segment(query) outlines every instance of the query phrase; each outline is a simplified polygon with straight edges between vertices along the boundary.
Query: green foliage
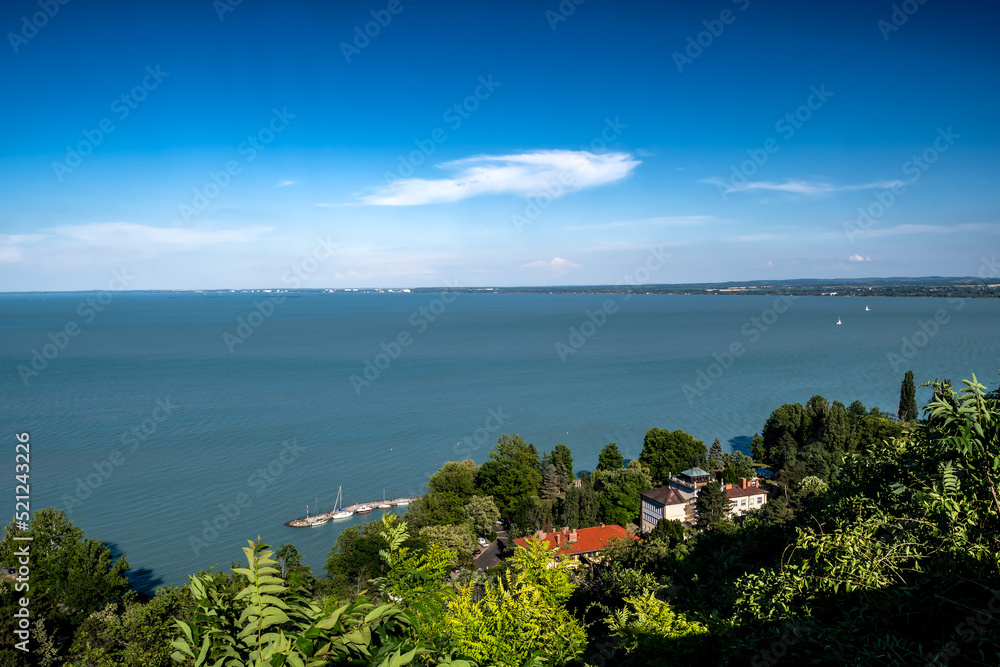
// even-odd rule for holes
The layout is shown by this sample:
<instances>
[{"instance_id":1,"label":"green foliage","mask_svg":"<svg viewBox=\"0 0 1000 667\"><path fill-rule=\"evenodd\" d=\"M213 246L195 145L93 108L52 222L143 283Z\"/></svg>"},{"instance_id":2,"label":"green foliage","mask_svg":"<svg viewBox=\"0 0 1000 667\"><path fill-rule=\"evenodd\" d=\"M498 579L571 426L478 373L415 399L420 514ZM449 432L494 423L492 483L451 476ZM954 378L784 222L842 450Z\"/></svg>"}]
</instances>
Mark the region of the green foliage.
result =
<instances>
[{"instance_id":1,"label":"green foliage","mask_svg":"<svg viewBox=\"0 0 1000 667\"><path fill-rule=\"evenodd\" d=\"M913 371L908 370L901 385L900 396L900 400L898 410L899 419L903 421L915 421L919 419L919 414L916 400Z\"/></svg>"},{"instance_id":2,"label":"green foliage","mask_svg":"<svg viewBox=\"0 0 1000 667\"><path fill-rule=\"evenodd\" d=\"M570 449L566 446L562 444L557 444L555 448L550 454L549 459L553 466L560 462L565 475L565 478L562 484L563 488L571 484L575 476L574 471L572 454Z\"/></svg>"},{"instance_id":3,"label":"green foliage","mask_svg":"<svg viewBox=\"0 0 1000 667\"><path fill-rule=\"evenodd\" d=\"M649 535L649 539L663 543L669 546L675 545L683 540L685 535L685 530L681 522L677 520L660 519Z\"/></svg>"},{"instance_id":4,"label":"green foliage","mask_svg":"<svg viewBox=\"0 0 1000 667\"><path fill-rule=\"evenodd\" d=\"M567 482L567 478L563 464L561 459L556 459L555 463L550 462L546 464L546 468L539 491L540 497L546 499L554 499L560 497L564 494Z\"/></svg>"},{"instance_id":5,"label":"green foliage","mask_svg":"<svg viewBox=\"0 0 1000 667\"><path fill-rule=\"evenodd\" d=\"M624 459L616 444L613 441L604 447L599 454L598 464L596 470L599 471L613 470L624 467Z\"/></svg>"},{"instance_id":6,"label":"green foliage","mask_svg":"<svg viewBox=\"0 0 1000 667\"><path fill-rule=\"evenodd\" d=\"M585 632L579 621L572 617L564 605L574 590L570 577L568 562L562 557L553 558L545 546L529 537L528 548L519 547L495 582L485 582L480 593L472 583L460 587L456 598L449 607L448 633L460 651L482 664L516 667L547 664L563 665L580 656L586 643Z\"/></svg>"},{"instance_id":7,"label":"green foliage","mask_svg":"<svg viewBox=\"0 0 1000 667\"><path fill-rule=\"evenodd\" d=\"M608 617L606 622L612 635L619 640L619 647L629 653L631 660L638 664L659 664L663 657L669 655L672 660L690 660L702 657L710 632L704 624L689 620L682 615L674 612L668 603L656 598L652 592L643 597L629 597L625 599L626 605Z\"/></svg>"},{"instance_id":8,"label":"green foliage","mask_svg":"<svg viewBox=\"0 0 1000 667\"><path fill-rule=\"evenodd\" d=\"M472 556L476 546L475 540L466 527L454 525L442 525L422 528L419 533L421 537L426 539L429 544L436 545L455 554L452 565L472 565Z\"/></svg>"},{"instance_id":9,"label":"green foliage","mask_svg":"<svg viewBox=\"0 0 1000 667\"><path fill-rule=\"evenodd\" d=\"M301 667L358 660L364 664L409 665L417 655L418 647L405 643L411 620L401 609L391 604L373 605L360 597L345 605L331 602L322 605L310 600L299 591L288 587L280 577L272 552L258 540L245 549L248 567L234 568L234 573L245 578L248 584L235 595L219 587L212 576L191 577L189 588L195 602L195 610L190 621L177 620L179 635L171 644L175 650L171 656L175 662L186 665L264 666L285 664Z\"/></svg>"},{"instance_id":10,"label":"green foliage","mask_svg":"<svg viewBox=\"0 0 1000 667\"><path fill-rule=\"evenodd\" d=\"M467 523L471 526L476 536L484 536L491 532L500 518L500 512L491 496L472 496L463 508L463 515Z\"/></svg>"},{"instance_id":11,"label":"green foliage","mask_svg":"<svg viewBox=\"0 0 1000 667\"><path fill-rule=\"evenodd\" d=\"M628 468L621 468L593 473L594 487L597 493L598 516L603 523L626 526L638 519L641 507L639 494L652 488L651 475L648 467L637 461L631 461Z\"/></svg>"},{"instance_id":12,"label":"green foliage","mask_svg":"<svg viewBox=\"0 0 1000 667\"><path fill-rule=\"evenodd\" d=\"M665 484L669 476L693 467L708 467L707 452L703 442L680 430L671 431L652 427L646 434L639 460L650 467L653 485Z\"/></svg>"},{"instance_id":13,"label":"green foliage","mask_svg":"<svg viewBox=\"0 0 1000 667\"><path fill-rule=\"evenodd\" d=\"M454 495L465 500L475 494L475 481L476 465L470 458L460 462L448 462L436 473L429 478L428 486L433 493Z\"/></svg>"},{"instance_id":14,"label":"green foliage","mask_svg":"<svg viewBox=\"0 0 1000 667\"><path fill-rule=\"evenodd\" d=\"M714 482L710 482L701 488L697 498L698 524L699 529L711 530L717 528L728 515L730 503L720 485Z\"/></svg>"},{"instance_id":15,"label":"green foliage","mask_svg":"<svg viewBox=\"0 0 1000 667\"><path fill-rule=\"evenodd\" d=\"M708 457L709 467L710 465L709 471L722 470L725 466L725 462L723 450L721 443L717 437L713 442L709 449Z\"/></svg>"},{"instance_id":16,"label":"green foliage","mask_svg":"<svg viewBox=\"0 0 1000 667\"><path fill-rule=\"evenodd\" d=\"M343 529L327 556L325 570L330 580L330 586L337 595L347 595L352 592L357 593L366 588L368 580L382 575L382 562L379 553L388 546L377 522L369 522L360 526L349 526Z\"/></svg>"}]
</instances>

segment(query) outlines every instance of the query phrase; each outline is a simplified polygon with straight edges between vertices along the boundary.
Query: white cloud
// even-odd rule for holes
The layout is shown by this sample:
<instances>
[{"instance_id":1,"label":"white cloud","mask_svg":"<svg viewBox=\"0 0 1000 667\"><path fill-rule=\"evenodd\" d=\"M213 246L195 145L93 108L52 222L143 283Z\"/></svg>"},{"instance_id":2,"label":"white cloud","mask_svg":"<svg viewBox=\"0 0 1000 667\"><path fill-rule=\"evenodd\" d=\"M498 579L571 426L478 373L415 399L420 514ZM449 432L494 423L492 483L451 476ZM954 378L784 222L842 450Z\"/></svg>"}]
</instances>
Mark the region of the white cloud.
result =
<instances>
[{"instance_id":1,"label":"white cloud","mask_svg":"<svg viewBox=\"0 0 1000 667\"><path fill-rule=\"evenodd\" d=\"M285 179L280 179L274 187L286 187L288 186L293 185L298 181Z\"/></svg>"},{"instance_id":2,"label":"white cloud","mask_svg":"<svg viewBox=\"0 0 1000 667\"><path fill-rule=\"evenodd\" d=\"M564 228L571 231L581 231L589 229L602 229L656 226L693 226L705 223L714 219L712 215L694 215L690 216L665 216L634 220L627 220L585 225L568 225Z\"/></svg>"},{"instance_id":3,"label":"white cloud","mask_svg":"<svg viewBox=\"0 0 1000 667\"><path fill-rule=\"evenodd\" d=\"M800 195L817 196L843 191L850 191L891 188L895 185L904 185L903 181L898 180L849 185L835 185L828 182L799 180L788 180L780 182L761 181L757 182L751 181L739 185L716 178L712 178L701 181L715 185L728 194L736 192L767 191L774 191Z\"/></svg>"},{"instance_id":4,"label":"white cloud","mask_svg":"<svg viewBox=\"0 0 1000 667\"><path fill-rule=\"evenodd\" d=\"M862 256L858 254L848 256L848 260L852 262L862 262L871 261L870 256Z\"/></svg>"},{"instance_id":5,"label":"white cloud","mask_svg":"<svg viewBox=\"0 0 1000 667\"><path fill-rule=\"evenodd\" d=\"M872 237L928 233L956 233L977 231L996 230L1000 229L1000 225L985 223L965 223L952 226L917 224L904 224L882 229L870 229L864 231L864 235Z\"/></svg>"},{"instance_id":6,"label":"white cloud","mask_svg":"<svg viewBox=\"0 0 1000 667\"><path fill-rule=\"evenodd\" d=\"M575 269L581 269L581 265L559 257L554 257L551 261L540 260L520 265L521 268L542 269L548 269L556 273L565 273Z\"/></svg>"},{"instance_id":7,"label":"white cloud","mask_svg":"<svg viewBox=\"0 0 1000 667\"><path fill-rule=\"evenodd\" d=\"M111 222L57 227L50 230L59 234L94 246L141 248L145 249L192 250L206 245L224 243L238 243L255 241L274 228L261 226L243 229L219 230L207 230L188 227L160 227L124 222Z\"/></svg>"},{"instance_id":8,"label":"white cloud","mask_svg":"<svg viewBox=\"0 0 1000 667\"><path fill-rule=\"evenodd\" d=\"M453 202L481 195L509 193L524 196L538 195L547 192L554 197L570 192L611 183L627 177L640 163L627 153L607 153L598 155L587 151L553 150L498 156L484 155L438 164L438 168L457 173L453 178L433 179L402 179L375 189L374 193L359 197L365 205L406 206Z\"/></svg>"}]
</instances>

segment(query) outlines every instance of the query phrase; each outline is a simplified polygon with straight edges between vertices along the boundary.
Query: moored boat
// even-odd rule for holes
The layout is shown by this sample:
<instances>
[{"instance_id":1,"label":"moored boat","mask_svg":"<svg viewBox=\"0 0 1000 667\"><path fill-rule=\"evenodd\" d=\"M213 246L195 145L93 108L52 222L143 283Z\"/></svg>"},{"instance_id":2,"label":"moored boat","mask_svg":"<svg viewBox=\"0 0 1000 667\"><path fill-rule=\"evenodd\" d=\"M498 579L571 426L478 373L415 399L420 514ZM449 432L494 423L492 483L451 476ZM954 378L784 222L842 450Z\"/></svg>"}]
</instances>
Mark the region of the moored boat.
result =
<instances>
[{"instance_id":1,"label":"moored boat","mask_svg":"<svg viewBox=\"0 0 1000 667\"><path fill-rule=\"evenodd\" d=\"M365 513L369 513L373 511L373 508L370 507L366 505L361 505L356 509L356 513L361 514Z\"/></svg>"}]
</instances>

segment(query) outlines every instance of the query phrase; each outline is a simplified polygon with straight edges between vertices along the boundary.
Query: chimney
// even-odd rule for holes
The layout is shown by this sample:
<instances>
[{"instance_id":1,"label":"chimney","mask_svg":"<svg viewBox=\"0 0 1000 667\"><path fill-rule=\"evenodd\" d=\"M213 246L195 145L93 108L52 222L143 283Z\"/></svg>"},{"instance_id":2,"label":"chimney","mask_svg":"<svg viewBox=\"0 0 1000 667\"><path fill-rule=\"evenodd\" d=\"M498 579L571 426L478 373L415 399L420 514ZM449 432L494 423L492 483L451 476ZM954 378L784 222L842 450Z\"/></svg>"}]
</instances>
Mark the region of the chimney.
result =
<instances>
[{"instance_id":1,"label":"chimney","mask_svg":"<svg viewBox=\"0 0 1000 667\"><path fill-rule=\"evenodd\" d=\"M741 477L740 480L740 488L742 489L746 489L748 485L748 481L746 477Z\"/></svg>"},{"instance_id":2,"label":"chimney","mask_svg":"<svg viewBox=\"0 0 1000 667\"><path fill-rule=\"evenodd\" d=\"M570 531L568 539L568 542L572 543L576 543L578 540L578 535L576 530L575 529Z\"/></svg>"},{"instance_id":3,"label":"chimney","mask_svg":"<svg viewBox=\"0 0 1000 667\"><path fill-rule=\"evenodd\" d=\"M544 541L546 537L546 533L542 530L537 530L536 533L535 537L540 541Z\"/></svg>"},{"instance_id":4,"label":"chimney","mask_svg":"<svg viewBox=\"0 0 1000 667\"><path fill-rule=\"evenodd\" d=\"M568 526L564 526L563 528L562 526L562 532L565 536L566 535L568 534L570 530Z\"/></svg>"},{"instance_id":5,"label":"chimney","mask_svg":"<svg viewBox=\"0 0 1000 667\"><path fill-rule=\"evenodd\" d=\"M605 524L604 523L600 523L600 528L603 529L605 528Z\"/></svg>"},{"instance_id":6,"label":"chimney","mask_svg":"<svg viewBox=\"0 0 1000 667\"><path fill-rule=\"evenodd\" d=\"M554 535L555 545L558 546L561 544L561 540L562 536L561 533L557 532Z\"/></svg>"},{"instance_id":7,"label":"chimney","mask_svg":"<svg viewBox=\"0 0 1000 667\"><path fill-rule=\"evenodd\" d=\"M732 488L732 484L730 483L726 483L725 488L727 490L733 489Z\"/></svg>"}]
</instances>

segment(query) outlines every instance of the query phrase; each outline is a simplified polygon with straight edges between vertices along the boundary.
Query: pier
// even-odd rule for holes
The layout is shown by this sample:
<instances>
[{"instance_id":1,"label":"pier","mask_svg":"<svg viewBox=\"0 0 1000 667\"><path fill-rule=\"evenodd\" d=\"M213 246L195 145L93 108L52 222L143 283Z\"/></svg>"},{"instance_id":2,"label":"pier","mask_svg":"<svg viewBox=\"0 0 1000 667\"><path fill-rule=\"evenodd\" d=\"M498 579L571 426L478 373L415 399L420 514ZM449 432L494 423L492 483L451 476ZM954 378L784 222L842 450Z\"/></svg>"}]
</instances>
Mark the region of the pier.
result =
<instances>
[{"instance_id":1,"label":"pier","mask_svg":"<svg viewBox=\"0 0 1000 667\"><path fill-rule=\"evenodd\" d=\"M314 525L310 521L320 519L332 520L333 515L339 511L348 511L352 513L351 518L357 513L357 509L363 506L367 506L374 511L379 509L384 510L402 506L407 506L418 498L413 497L411 498L396 498L389 500L378 500L366 502L356 503L344 507L339 510L333 510L302 519L295 519L288 522L284 525L291 527L309 527ZM389 508L379 506L384 506L388 504Z\"/></svg>"}]
</instances>

